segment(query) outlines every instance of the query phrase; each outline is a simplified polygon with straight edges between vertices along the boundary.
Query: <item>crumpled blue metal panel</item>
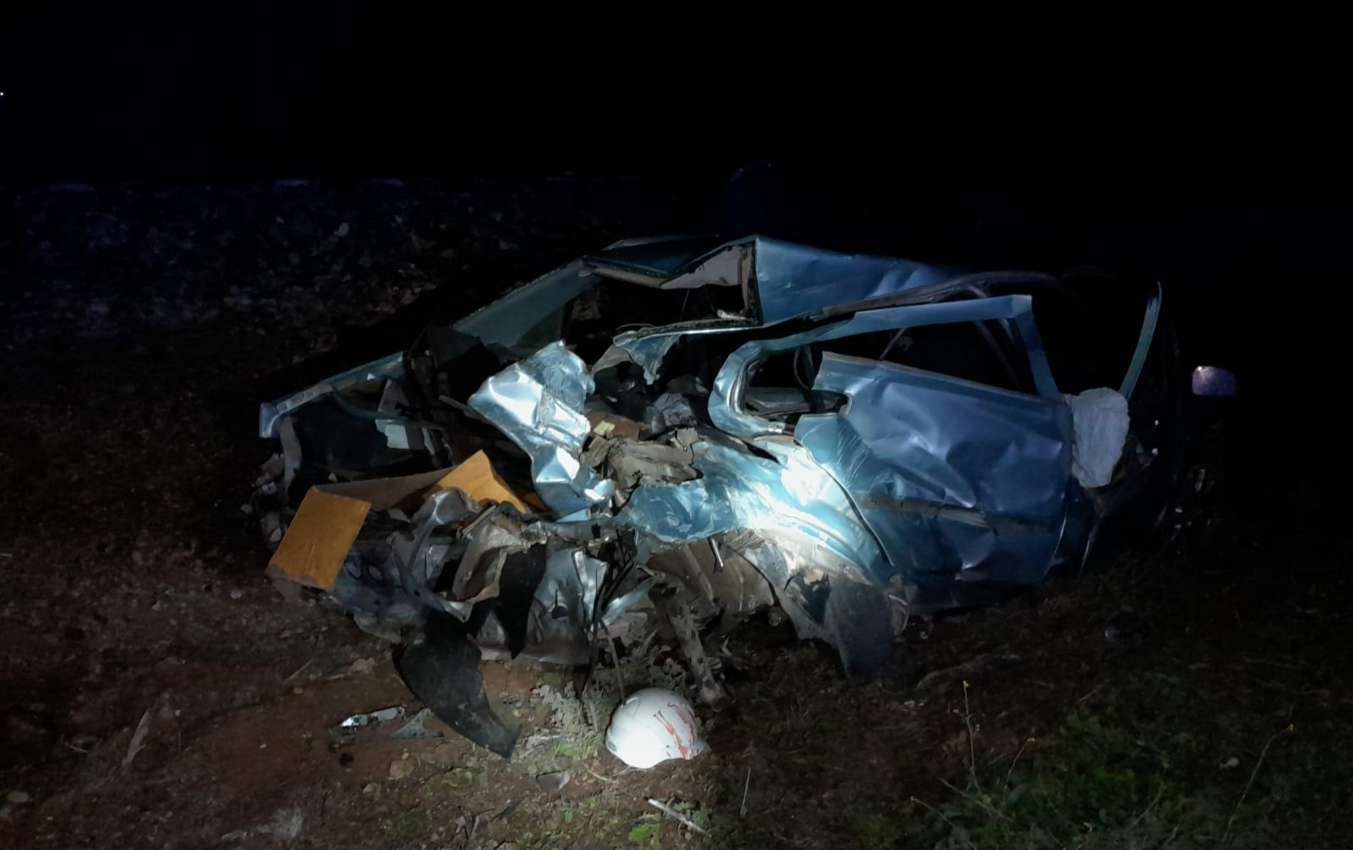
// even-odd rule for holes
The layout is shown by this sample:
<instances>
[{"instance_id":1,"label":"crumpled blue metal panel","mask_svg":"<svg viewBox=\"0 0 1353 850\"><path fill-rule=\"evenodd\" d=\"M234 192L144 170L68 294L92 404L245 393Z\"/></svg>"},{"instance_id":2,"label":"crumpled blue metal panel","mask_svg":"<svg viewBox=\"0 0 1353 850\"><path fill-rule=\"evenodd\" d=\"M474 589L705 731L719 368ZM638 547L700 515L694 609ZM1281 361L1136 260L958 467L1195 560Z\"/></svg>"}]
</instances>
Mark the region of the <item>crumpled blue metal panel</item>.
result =
<instances>
[{"instance_id":1,"label":"crumpled blue metal panel","mask_svg":"<svg viewBox=\"0 0 1353 850\"><path fill-rule=\"evenodd\" d=\"M773 456L769 458L711 440L694 444L694 465L703 477L678 484L646 484L636 489L616 520L618 525L639 529L667 543L687 543L702 540L719 533L739 529L754 529L774 540L779 532L810 539L853 565L853 580L883 584L893 572L869 528L865 525L837 482L800 446L785 438L756 440L755 447Z\"/></svg>"},{"instance_id":2,"label":"crumpled blue metal panel","mask_svg":"<svg viewBox=\"0 0 1353 850\"><path fill-rule=\"evenodd\" d=\"M891 616L896 597L873 581L860 581L853 566L811 540L793 533L784 533L737 551L753 564L774 589L777 601L789 616L800 639L823 640L837 649L847 678L857 679L875 672L888 657L894 633Z\"/></svg>"},{"instance_id":3,"label":"crumpled blue metal panel","mask_svg":"<svg viewBox=\"0 0 1353 850\"><path fill-rule=\"evenodd\" d=\"M670 351L684 335L678 332L660 334L640 334L631 332L622 334L616 337L610 350L604 354L594 367L594 372L624 360L629 360L642 368L645 380L650 385L658 380L660 367Z\"/></svg>"},{"instance_id":4,"label":"crumpled blue metal panel","mask_svg":"<svg viewBox=\"0 0 1353 850\"><path fill-rule=\"evenodd\" d=\"M984 579L1022 583L1038 581L1045 575L1060 537L1070 476L1071 416L1052 378L1026 295L865 310L849 319L783 338L749 342L733 352L718 373L708 407L710 418L723 431L744 438L787 431L786 425L745 412L740 402L752 366L768 354L864 333L933 324L1003 319L1014 322L1025 348L1039 396L1029 396L886 363L825 354L814 389L842 393L851 398L843 413L801 416L793 435L846 491L893 564L910 583Z\"/></svg>"},{"instance_id":5,"label":"crumpled blue metal panel","mask_svg":"<svg viewBox=\"0 0 1353 850\"><path fill-rule=\"evenodd\" d=\"M1044 578L1060 539L1070 478L1071 426L1069 409L1063 402L1000 390L897 365L825 353L814 389L846 394L851 399L842 414L806 415L800 418L794 435L845 487L893 561L909 580L924 585L956 579L1034 583Z\"/></svg>"},{"instance_id":6,"label":"crumpled blue metal panel","mask_svg":"<svg viewBox=\"0 0 1353 850\"><path fill-rule=\"evenodd\" d=\"M887 655L891 633L887 588L894 572L880 546L837 482L818 465L804 447L786 438L767 437L753 443L770 458L710 439L693 445L699 479L678 484L646 484L636 489L616 520L618 525L631 527L667 543L691 543L727 531L750 529L762 540L759 544L739 551L766 577L801 638L826 640L838 650L847 676L856 677L876 670Z\"/></svg>"},{"instance_id":7,"label":"crumpled blue metal panel","mask_svg":"<svg viewBox=\"0 0 1353 850\"><path fill-rule=\"evenodd\" d=\"M533 595L544 611L565 613L573 626L588 634L595 619L597 598L607 572L607 563L591 557L581 548L570 547L553 551L547 559L545 574Z\"/></svg>"},{"instance_id":8,"label":"crumpled blue metal panel","mask_svg":"<svg viewBox=\"0 0 1353 850\"><path fill-rule=\"evenodd\" d=\"M622 362L633 362L643 369L645 380L648 384L656 383L664 360L673 347L681 340L692 336L748 330L757 327L755 322L748 320L715 319L621 333L614 338L612 345L592 367L593 374Z\"/></svg>"},{"instance_id":9,"label":"crumpled blue metal panel","mask_svg":"<svg viewBox=\"0 0 1353 850\"><path fill-rule=\"evenodd\" d=\"M584 362L557 341L491 377L467 400L470 407L494 424L531 458L533 483L542 499L561 515L568 514L607 499L614 490L614 484L581 464L578 457L591 427L581 409L595 386Z\"/></svg>"},{"instance_id":10,"label":"crumpled blue metal panel","mask_svg":"<svg viewBox=\"0 0 1353 850\"><path fill-rule=\"evenodd\" d=\"M887 295L944 281L954 275L952 270L901 259L839 253L762 237L755 237L755 274L762 323L769 324L811 313L821 309Z\"/></svg>"}]
</instances>

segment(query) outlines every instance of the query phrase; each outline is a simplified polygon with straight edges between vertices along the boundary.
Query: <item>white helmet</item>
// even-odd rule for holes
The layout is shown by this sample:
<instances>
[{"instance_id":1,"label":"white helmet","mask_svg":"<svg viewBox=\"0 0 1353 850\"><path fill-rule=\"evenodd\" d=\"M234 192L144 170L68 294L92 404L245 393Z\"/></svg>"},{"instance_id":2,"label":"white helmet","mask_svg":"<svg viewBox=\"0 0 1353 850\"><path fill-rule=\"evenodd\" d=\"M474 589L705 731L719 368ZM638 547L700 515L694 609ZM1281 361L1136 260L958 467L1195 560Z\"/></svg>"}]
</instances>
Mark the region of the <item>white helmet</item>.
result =
<instances>
[{"instance_id":1,"label":"white helmet","mask_svg":"<svg viewBox=\"0 0 1353 850\"><path fill-rule=\"evenodd\" d=\"M705 751L707 745L700 737L694 713L688 701L671 691L657 688L648 688L636 692L624 700L614 713L606 738L607 749L631 767L645 769L670 759L691 759Z\"/></svg>"}]
</instances>

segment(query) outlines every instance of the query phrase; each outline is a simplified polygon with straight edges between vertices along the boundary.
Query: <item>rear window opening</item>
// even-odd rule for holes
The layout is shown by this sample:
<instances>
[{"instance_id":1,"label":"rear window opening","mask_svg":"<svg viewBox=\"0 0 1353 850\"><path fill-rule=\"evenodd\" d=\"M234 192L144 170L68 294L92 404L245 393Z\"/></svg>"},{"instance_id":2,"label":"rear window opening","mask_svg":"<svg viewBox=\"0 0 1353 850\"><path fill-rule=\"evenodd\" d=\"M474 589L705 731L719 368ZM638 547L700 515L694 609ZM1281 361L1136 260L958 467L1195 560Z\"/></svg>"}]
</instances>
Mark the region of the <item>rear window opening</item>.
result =
<instances>
[{"instance_id":1,"label":"rear window opening","mask_svg":"<svg viewBox=\"0 0 1353 850\"><path fill-rule=\"evenodd\" d=\"M820 348L834 353L892 363L1006 390L1026 392L1032 391L1021 374L1021 367L1027 371L1027 355L1004 341L1004 332L997 323L955 322L946 324L928 325L871 333L823 343Z\"/></svg>"},{"instance_id":2,"label":"rear window opening","mask_svg":"<svg viewBox=\"0 0 1353 850\"><path fill-rule=\"evenodd\" d=\"M602 280L595 289L576 298L565 309L566 322L563 337L585 361L592 362L608 348L618 333L693 321L745 315L746 310L741 291L738 287L708 286L699 288L665 290L623 281Z\"/></svg>"},{"instance_id":3,"label":"rear window opening","mask_svg":"<svg viewBox=\"0 0 1353 850\"><path fill-rule=\"evenodd\" d=\"M842 408L845 398L838 394L812 390L824 351L881 362L892 363L1005 390L1026 393L1032 391L1020 373L1022 367L1027 373L1027 356L1002 341L1001 328L984 328L971 321L869 333L815 344L773 354L754 366L741 401L747 412L769 419L791 423L805 413L831 412Z\"/></svg>"}]
</instances>

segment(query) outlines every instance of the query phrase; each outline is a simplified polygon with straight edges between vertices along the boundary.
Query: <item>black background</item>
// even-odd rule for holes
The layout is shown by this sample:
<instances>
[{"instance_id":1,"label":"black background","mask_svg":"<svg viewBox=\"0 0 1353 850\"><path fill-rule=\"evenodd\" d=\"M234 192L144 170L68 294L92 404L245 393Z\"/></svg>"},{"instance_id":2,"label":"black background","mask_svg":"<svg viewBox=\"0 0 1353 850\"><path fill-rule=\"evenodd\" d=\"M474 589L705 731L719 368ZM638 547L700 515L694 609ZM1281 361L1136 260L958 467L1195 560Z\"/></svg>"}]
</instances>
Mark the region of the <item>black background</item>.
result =
<instances>
[{"instance_id":1,"label":"black background","mask_svg":"<svg viewBox=\"0 0 1353 850\"><path fill-rule=\"evenodd\" d=\"M771 22L698 17L694 11L662 10L661 25L571 22L567 27L520 10L498 21L455 9L447 18L377 13L354 3L309 8L212 4L173 12L45 8L7 26L0 107L9 188L18 192L54 182L194 184L300 177L341 181L369 177L624 174L681 189L692 230L758 231L824 245L979 266L1022 266L1056 271L1087 263L1161 278L1190 322L1189 338L1200 356L1241 374L1241 441L1262 468L1316 479L1337 494L1344 464L1348 263L1349 169L1323 70L1284 63L1284 77L1246 57L1187 56L1188 70L1160 69L1155 48L1139 43L1130 63L1109 57L1099 41L994 55L971 43L920 56L917 33L865 45L868 27L819 27L793 38L772 34Z\"/></svg>"}]
</instances>

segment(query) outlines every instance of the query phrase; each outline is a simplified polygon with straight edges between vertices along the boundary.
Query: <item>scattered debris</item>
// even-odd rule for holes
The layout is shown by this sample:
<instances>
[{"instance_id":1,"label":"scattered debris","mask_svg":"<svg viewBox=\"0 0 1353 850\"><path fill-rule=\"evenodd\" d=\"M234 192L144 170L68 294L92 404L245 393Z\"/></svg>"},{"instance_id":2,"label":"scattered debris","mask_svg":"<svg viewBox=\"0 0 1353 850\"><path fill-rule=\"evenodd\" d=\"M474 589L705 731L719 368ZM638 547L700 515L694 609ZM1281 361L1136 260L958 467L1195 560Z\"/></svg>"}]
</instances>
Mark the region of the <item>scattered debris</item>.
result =
<instances>
[{"instance_id":1,"label":"scattered debris","mask_svg":"<svg viewBox=\"0 0 1353 850\"><path fill-rule=\"evenodd\" d=\"M389 722L404 717L406 709L402 706L394 706L372 712L352 715L344 719L340 724L340 728L349 729L364 727L372 724Z\"/></svg>"},{"instance_id":2,"label":"scattered debris","mask_svg":"<svg viewBox=\"0 0 1353 850\"><path fill-rule=\"evenodd\" d=\"M1023 660L1019 655L1011 654L984 653L957 665L928 673L919 680L914 689L919 693L937 690L958 682L973 678L985 673L1014 669L1022 664Z\"/></svg>"},{"instance_id":3,"label":"scattered debris","mask_svg":"<svg viewBox=\"0 0 1353 850\"><path fill-rule=\"evenodd\" d=\"M390 780L395 781L405 779L414 773L416 765L414 761L404 758L393 760L390 766L388 774Z\"/></svg>"},{"instance_id":4,"label":"scattered debris","mask_svg":"<svg viewBox=\"0 0 1353 850\"><path fill-rule=\"evenodd\" d=\"M128 769L135 758L143 748L150 729L151 717L154 705L144 711L135 729L121 764L123 770Z\"/></svg>"},{"instance_id":5,"label":"scattered debris","mask_svg":"<svg viewBox=\"0 0 1353 850\"><path fill-rule=\"evenodd\" d=\"M701 834L706 834L707 830L696 823L670 806L656 799L650 798L646 801L652 806L668 816L678 821L692 830Z\"/></svg>"},{"instance_id":6,"label":"scattered debris","mask_svg":"<svg viewBox=\"0 0 1353 850\"><path fill-rule=\"evenodd\" d=\"M260 471L250 505L273 551L270 572L283 585L329 595L365 630L399 645L396 667L414 694L455 731L507 758L518 737L489 703L477 668L482 658L520 658L577 669L609 655L622 694L621 660L660 632L675 638L702 703L723 703L722 655L704 650L709 633L769 607L788 616L799 636L833 645L852 681L876 674L911 614L987 604L1084 558L1105 524L1171 474L1156 449L1167 437L1157 417L1174 403L1156 381L1138 381L1152 358L1174 357L1172 346L1152 345L1160 327L1160 285L1122 286L1135 303L1093 307L1101 287L1035 273L966 274L904 260L840 254L758 237L727 243L687 237L623 241L547 274L450 325L431 325L408 347L261 406L258 432L278 449ZM1136 340L1126 374L1081 363L1099 322L1119 322ZM1034 317L1034 299L1073 290L1086 293L1078 313ZM991 655L922 679L922 690L1016 658ZM701 748L690 704L682 704L682 758Z\"/></svg>"},{"instance_id":7,"label":"scattered debris","mask_svg":"<svg viewBox=\"0 0 1353 850\"><path fill-rule=\"evenodd\" d=\"M357 659L338 673L337 676L368 675L374 671L377 661L373 658L366 657ZM297 675L302 671L298 670L293 676ZM305 669L304 665L301 670Z\"/></svg>"},{"instance_id":8,"label":"scattered debris","mask_svg":"<svg viewBox=\"0 0 1353 850\"><path fill-rule=\"evenodd\" d=\"M301 666L292 673L283 679L283 684L288 683L300 676L303 673L314 663L314 659L312 658L303 663Z\"/></svg>"},{"instance_id":9,"label":"scattered debris","mask_svg":"<svg viewBox=\"0 0 1353 850\"><path fill-rule=\"evenodd\" d=\"M551 793L556 793L562 790L571 780L572 776L569 771L557 771L536 776L535 781L544 790Z\"/></svg>"},{"instance_id":10,"label":"scattered debris","mask_svg":"<svg viewBox=\"0 0 1353 850\"><path fill-rule=\"evenodd\" d=\"M255 835L271 837L283 844L290 844L299 838L304 828L305 817L302 808L293 806L280 808L275 811L271 820L249 829L235 830L221 835L217 841L222 844L227 844L244 841Z\"/></svg>"},{"instance_id":11,"label":"scattered debris","mask_svg":"<svg viewBox=\"0 0 1353 850\"><path fill-rule=\"evenodd\" d=\"M434 730L430 730L426 728L427 721L434 716L430 709L424 707L390 737L397 739L418 740L442 737L441 732Z\"/></svg>"},{"instance_id":12,"label":"scattered debris","mask_svg":"<svg viewBox=\"0 0 1353 850\"><path fill-rule=\"evenodd\" d=\"M741 818L747 816L747 798L750 786L751 770L750 764L747 769L742 798L739 810Z\"/></svg>"},{"instance_id":13,"label":"scattered debris","mask_svg":"<svg viewBox=\"0 0 1353 850\"><path fill-rule=\"evenodd\" d=\"M477 814L470 817L462 816L458 817L455 822L457 827L457 834L463 833L465 836L466 847L472 842L481 824L485 822L486 818L482 814Z\"/></svg>"},{"instance_id":14,"label":"scattered debris","mask_svg":"<svg viewBox=\"0 0 1353 850\"><path fill-rule=\"evenodd\" d=\"M1107 642L1119 649L1133 649L1140 646L1146 642L1149 632L1145 619L1135 611L1126 608L1118 611L1108 618L1104 628L1104 636Z\"/></svg>"},{"instance_id":15,"label":"scattered debris","mask_svg":"<svg viewBox=\"0 0 1353 850\"><path fill-rule=\"evenodd\" d=\"M430 751L421 754L420 758L430 764L442 769L446 769L453 766L458 756L458 750L448 742L433 747Z\"/></svg>"},{"instance_id":16,"label":"scattered debris","mask_svg":"<svg viewBox=\"0 0 1353 850\"><path fill-rule=\"evenodd\" d=\"M271 821L256 828L258 834L270 836L284 844L290 844L299 838L303 830L305 819L303 809L293 806L280 808L275 811Z\"/></svg>"}]
</instances>

